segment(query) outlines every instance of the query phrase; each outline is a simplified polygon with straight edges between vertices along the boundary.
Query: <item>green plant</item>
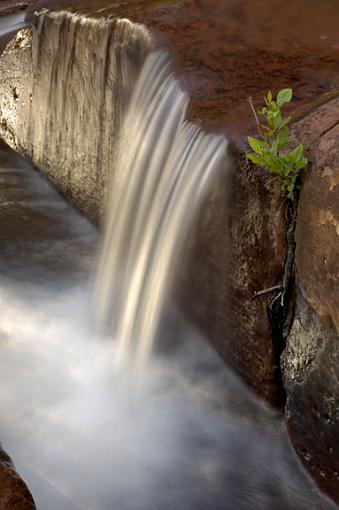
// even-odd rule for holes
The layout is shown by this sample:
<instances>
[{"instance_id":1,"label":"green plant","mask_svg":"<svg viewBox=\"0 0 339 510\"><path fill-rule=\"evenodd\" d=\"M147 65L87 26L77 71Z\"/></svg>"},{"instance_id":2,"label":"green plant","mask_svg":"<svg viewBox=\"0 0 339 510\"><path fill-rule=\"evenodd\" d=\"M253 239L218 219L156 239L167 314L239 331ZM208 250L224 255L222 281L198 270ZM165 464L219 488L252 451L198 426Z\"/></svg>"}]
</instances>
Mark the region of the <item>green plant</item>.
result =
<instances>
[{"instance_id":1,"label":"green plant","mask_svg":"<svg viewBox=\"0 0 339 510\"><path fill-rule=\"evenodd\" d=\"M288 125L291 120L291 117L282 118L281 107L285 104L290 102L293 94L291 89L283 89L277 95L276 100L273 100L272 93L269 91L264 99L266 105L257 113L250 98L249 101L256 120L259 136L255 137L248 136L248 143L252 150L247 153L247 158L255 164L266 168L271 177L267 184L277 181L282 191L289 199L294 200L296 190L300 188L299 181L300 172L307 165L308 161L304 154L304 148L303 144L296 145L294 140L290 138ZM259 122L259 114L263 117L266 122L262 123Z\"/></svg>"}]
</instances>

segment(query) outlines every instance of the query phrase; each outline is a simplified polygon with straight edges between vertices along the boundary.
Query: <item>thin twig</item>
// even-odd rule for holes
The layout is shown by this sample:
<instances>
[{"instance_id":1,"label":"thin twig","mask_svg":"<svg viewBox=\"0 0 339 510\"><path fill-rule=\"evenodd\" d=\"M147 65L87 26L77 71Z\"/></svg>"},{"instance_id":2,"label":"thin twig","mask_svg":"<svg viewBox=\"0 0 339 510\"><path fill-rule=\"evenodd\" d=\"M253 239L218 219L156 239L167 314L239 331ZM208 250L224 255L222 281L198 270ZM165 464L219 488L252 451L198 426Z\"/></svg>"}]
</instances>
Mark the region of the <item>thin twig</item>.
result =
<instances>
[{"instance_id":1,"label":"thin twig","mask_svg":"<svg viewBox=\"0 0 339 510\"><path fill-rule=\"evenodd\" d=\"M279 207L278 208L277 214L276 214L275 218L275 222L276 222L282 210L286 203L286 197L283 197Z\"/></svg>"},{"instance_id":2,"label":"thin twig","mask_svg":"<svg viewBox=\"0 0 339 510\"><path fill-rule=\"evenodd\" d=\"M253 105L252 98L250 97L249 96L248 101L249 103L255 118L259 134L262 138L264 138L263 133L262 133L260 125L256 111Z\"/></svg>"},{"instance_id":3,"label":"thin twig","mask_svg":"<svg viewBox=\"0 0 339 510\"><path fill-rule=\"evenodd\" d=\"M283 288L282 284L281 284L268 288L264 289L260 291L256 291L252 297L251 299L253 300L259 296L272 292L276 290L280 290Z\"/></svg>"}]
</instances>

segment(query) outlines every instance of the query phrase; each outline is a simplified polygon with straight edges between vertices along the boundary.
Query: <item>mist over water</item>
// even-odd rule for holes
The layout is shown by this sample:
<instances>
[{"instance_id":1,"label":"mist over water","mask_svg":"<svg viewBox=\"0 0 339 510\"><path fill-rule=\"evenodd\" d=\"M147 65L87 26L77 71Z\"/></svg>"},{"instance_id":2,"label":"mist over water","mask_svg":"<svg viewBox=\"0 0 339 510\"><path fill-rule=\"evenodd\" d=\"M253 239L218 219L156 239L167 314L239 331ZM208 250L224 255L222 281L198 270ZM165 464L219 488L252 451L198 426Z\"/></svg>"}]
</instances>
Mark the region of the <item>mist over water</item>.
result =
<instances>
[{"instance_id":1,"label":"mist over water","mask_svg":"<svg viewBox=\"0 0 339 510\"><path fill-rule=\"evenodd\" d=\"M89 509L163 510L170 509L281 509L332 508L321 498L303 473L287 441L280 417L267 409L251 395L208 347L206 341L187 325L180 333L181 348L164 357L159 355L150 361L142 385L136 388L133 376L124 375L114 376L112 365L115 347L113 343L92 338L88 319L89 288L83 286L49 294L34 286L26 287L21 296L2 285L1 302L1 321L2 327L0 389L2 413L1 420L1 435L4 446L13 457L19 472L29 484L40 510L84 508Z\"/></svg>"},{"instance_id":2,"label":"mist over water","mask_svg":"<svg viewBox=\"0 0 339 510\"><path fill-rule=\"evenodd\" d=\"M280 416L269 410L251 394L210 348L206 340L176 311L173 321L161 321L162 313L169 304L167 286L161 288L159 298L165 297L158 312L150 316L155 323L147 344L152 352L155 337L165 337L172 348L167 353L153 352L145 366L141 383L132 370L116 372L114 366L120 339L115 333L101 337L93 325L92 279L97 263L96 249L98 240L95 229L62 200L46 181L22 160L3 149L0 153L1 163L0 179L7 198L0 204L3 220L0 228L3 241L0 256L0 430L2 443L31 489L39 510L71 510L76 509L117 510L311 510L336 508L317 491L302 469L288 443ZM129 252L127 239L112 275L102 271L111 288L103 301L107 304L108 325L114 324L114 280L120 272L123 282L116 285L125 292L124 279L140 262L143 228L147 223L152 240L147 253L156 262L156 250L167 235L162 222L148 223L149 218L156 219L148 207L136 232L142 238L125 235L135 243L135 252ZM196 128L178 124L175 129L185 133L184 141L192 146L199 140L198 160L203 161L203 152L212 158L220 148L220 139L205 138ZM136 189L146 191L146 202L163 195L162 175L157 174L150 194L142 178ZM128 294L134 279L127 284L126 303L138 296L139 303L144 303L144 291ZM143 275L143 282L157 284L156 278L149 280L157 264L134 276ZM144 341L137 324L133 342L136 349ZM143 320L142 311L149 309L143 305L129 318ZM112 243L106 243L106 247L120 249L121 245L114 246L114 229L108 230ZM171 246L163 253L174 257L175 243ZM199 169L199 163L193 156L193 167L191 171ZM129 222L117 226L122 229L134 223L131 217ZM193 206L186 196L182 208ZM124 255L126 262L126 274L120 267ZM168 84L174 86L171 75L166 74ZM177 167L168 167L170 177ZM169 261L163 270L173 269ZM160 159L170 159L166 151ZM181 175L185 165L179 165ZM181 227L180 217L175 225ZM129 182L133 185L134 173Z\"/></svg>"}]
</instances>

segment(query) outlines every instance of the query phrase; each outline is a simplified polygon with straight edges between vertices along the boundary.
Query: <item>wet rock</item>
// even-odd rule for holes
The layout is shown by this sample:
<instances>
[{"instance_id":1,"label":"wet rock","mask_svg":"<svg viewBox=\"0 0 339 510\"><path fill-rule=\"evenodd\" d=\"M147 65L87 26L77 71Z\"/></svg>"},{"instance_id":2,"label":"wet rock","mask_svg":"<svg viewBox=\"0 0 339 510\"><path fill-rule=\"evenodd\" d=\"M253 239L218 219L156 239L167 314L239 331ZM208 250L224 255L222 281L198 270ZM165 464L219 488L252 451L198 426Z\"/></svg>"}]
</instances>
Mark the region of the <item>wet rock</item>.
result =
<instances>
[{"instance_id":1,"label":"wet rock","mask_svg":"<svg viewBox=\"0 0 339 510\"><path fill-rule=\"evenodd\" d=\"M268 293L253 299L255 293L279 284L283 273L286 220L281 197L278 189L268 190L265 185L267 181L267 176L246 163L244 158L238 158L235 162L233 174L227 178L223 177L216 183L202 212L185 285L184 302L195 322L198 322L220 354L244 379L255 391L271 404L280 406L285 402L279 367L280 346L276 344L272 335L267 309L268 305L274 294Z\"/></svg>"},{"instance_id":2,"label":"wet rock","mask_svg":"<svg viewBox=\"0 0 339 510\"><path fill-rule=\"evenodd\" d=\"M20 31L7 47L1 58L0 67L2 86L0 117L0 135L10 147L30 158L34 164L52 179L62 193L95 221L99 222L103 212L104 197L108 181L114 174L114 157L124 111L136 74L151 46L151 38L146 28L127 20L87 19L71 13L53 13L49 15L43 12L33 27Z\"/></svg>"},{"instance_id":3,"label":"wet rock","mask_svg":"<svg viewBox=\"0 0 339 510\"><path fill-rule=\"evenodd\" d=\"M31 13L43 5L53 9L72 7L75 11L87 14L126 17L134 22L143 23L153 32L159 42L169 48L175 61L176 68L192 98L190 116L205 127L220 128L232 138L247 134L249 130L255 128L246 98L250 96L261 103L264 93L269 89L276 91L285 87L293 87L295 98L291 109L332 89L334 84L338 83L338 55L339 39L338 35L339 13L337 0L326 0L326 6L315 1L303 0L288 1L281 0L139 0L132 2L97 0L39 0L30 7Z\"/></svg>"},{"instance_id":4,"label":"wet rock","mask_svg":"<svg viewBox=\"0 0 339 510\"><path fill-rule=\"evenodd\" d=\"M339 285L339 97L313 112L296 127L296 135L305 143L311 162L310 166L304 173L303 185L300 199L296 232L297 247L296 252L297 292L295 317L282 360L284 379L287 395L286 419L291 438L302 459L316 477L320 486L339 502L339 311L338 303Z\"/></svg>"},{"instance_id":5,"label":"wet rock","mask_svg":"<svg viewBox=\"0 0 339 510\"><path fill-rule=\"evenodd\" d=\"M13 464L7 454L2 450L0 445L0 510L34 510L35 507L33 499L25 484L15 471Z\"/></svg>"},{"instance_id":6,"label":"wet rock","mask_svg":"<svg viewBox=\"0 0 339 510\"><path fill-rule=\"evenodd\" d=\"M0 16L5 16L13 13L19 10L23 10L27 8L31 2L31 0L22 1L18 0L2 0L0 4Z\"/></svg>"}]
</instances>

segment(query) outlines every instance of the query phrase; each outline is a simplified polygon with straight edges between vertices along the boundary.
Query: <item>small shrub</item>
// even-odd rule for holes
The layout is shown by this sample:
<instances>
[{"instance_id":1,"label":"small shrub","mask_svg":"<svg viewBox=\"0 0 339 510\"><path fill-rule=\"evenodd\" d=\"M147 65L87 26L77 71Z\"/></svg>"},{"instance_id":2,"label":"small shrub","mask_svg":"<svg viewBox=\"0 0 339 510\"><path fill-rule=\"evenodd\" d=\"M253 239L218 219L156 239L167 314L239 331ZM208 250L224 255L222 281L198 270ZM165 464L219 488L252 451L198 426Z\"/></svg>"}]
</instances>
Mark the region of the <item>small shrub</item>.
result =
<instances>
[{"instance_id":1,"label":"small shrub","mask_svg":"<svg viewBox=\"0 0 339 510\"><path fill-rule=\"evenodd\" d=\"M276 100L273 100L272 93L269 91L264 99L266 104L258 113L255 111L251 98L249 101L257 123L259 136L255 137L248 136L248 143L252 150L247 153L247 158L255 164L266 168L271 177L267 184L277 181L282 191L289 199L294 200L296 190L300 188L299 181L300 171L307 166L308 161L304 154L304 148L303 144L296 145L294 140L291 140L288 125L292 117L283 118L281 111L281 107L285 104L290 102L293 94L291 89L283 89L277 95ZM263 117L265 122L259 123L259 115Z\"/></svg>"}]
</instances>

